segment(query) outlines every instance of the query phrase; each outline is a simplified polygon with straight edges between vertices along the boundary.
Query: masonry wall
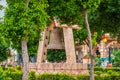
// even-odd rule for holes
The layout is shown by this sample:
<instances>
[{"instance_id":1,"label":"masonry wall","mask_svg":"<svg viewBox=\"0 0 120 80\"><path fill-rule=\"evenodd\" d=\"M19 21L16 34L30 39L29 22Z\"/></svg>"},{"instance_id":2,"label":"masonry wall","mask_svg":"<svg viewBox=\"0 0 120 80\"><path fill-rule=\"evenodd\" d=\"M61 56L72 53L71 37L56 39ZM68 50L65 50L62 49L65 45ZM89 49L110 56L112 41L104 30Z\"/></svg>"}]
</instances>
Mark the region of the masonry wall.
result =
<instances>
[{"instance_id":1,"label":"masonry wall","mask_svg":"<svg viewBox=\"0 0 120 80\"><path fill-rule=\"evenodd\" d=\"M35 70L37 74L46 73L46 72L53 73L67 73L76 75L79 74L88 74L87 65L86 64L76 63L70 63L72 64L68 63L30 63L29 67L30 65L29 69L31 70Z\"/></svg>"}]
</instances>

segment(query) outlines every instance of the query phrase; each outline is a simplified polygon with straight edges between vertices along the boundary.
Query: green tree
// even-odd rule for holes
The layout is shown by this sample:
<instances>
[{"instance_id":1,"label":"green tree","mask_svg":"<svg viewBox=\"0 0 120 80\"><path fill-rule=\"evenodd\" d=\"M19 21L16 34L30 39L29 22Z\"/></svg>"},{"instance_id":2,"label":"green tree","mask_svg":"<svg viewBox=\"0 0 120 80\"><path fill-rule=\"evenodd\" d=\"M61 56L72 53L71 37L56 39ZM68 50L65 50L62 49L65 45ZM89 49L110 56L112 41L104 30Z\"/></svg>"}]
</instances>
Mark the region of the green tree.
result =
<instances>
[{"instance_id":1,"label":"green tree","mask_svg":"<svg viewBox=\"0 0 120 80\"><path fill-rule=\"evenodd\" d=\"M84 27L80 30L74 30L73 33L74 37L75 45L88 45L87 38L87 32L85 27Z\"/></svg>"},{"instance_id":2,"label":"green tree","mask_svg":"<svg viewBox=\"0 0 120 80\"><path fill-rule=\"evenodd\" d=\"M92 46L92 44L91 33L89 24L88 19L88 14L87 16L88 12L87 14L88 11L94 12L97 8L99 5L101 1L102 0L84 0L86 1L81 0L77 0L77 4L78 4L80 10L82 10L82 12L84 19L85 25L87 29L88 34L89 46L90 53L91 61L90 75L90 80L94 80L94 55L92 49L93 44Z\"/></svg>"},{"instance_id":3,"label":"green tree","mask_svg":"<svg viewBox=\"0 0 120 80\"><path fill-rule=\"evenodd\" d=\"M5 29L7 38L8 38L12 41L13 45L12 46L17 49L20 49L20 45L22 49L23 65L23 75L22 80L28 80L29 64L28 66L29 60L27 47L27 43L29 40L29 43L31 39L33 41L35 40L35 36L38 32L40 34L41 29L44 29L45 25L46 27L46 22L48 18L48 16L46 12L45 11L46 7L48 6L46 2L46 0L36 0L38 1L34 0L7 0L8 7L6 9L4 19ZM40 37L39 35L38 38Z\"/></svg>"},{"instance_id":4,"label":"green tree","mask_svg":"<svg viewBox=\"0 0 120 80\"><path fill-rule=\"evenodd\" d=\"M5 60L9 57L7 56L10 56L10 52L8 48L9 46L8 40L5 38L4 33L3 26L4 28L3 23L4 22L0 22L0 62Z\"/></svg>"},{"instance_id":5,"label":"green tree","mask_svg":"<svg viewBox=\"0 0 120 80\"><path fill-rule=\"evenodd\" d=\"M91 65L90 76L91 74L90 80L94 80L94 62L93 64L94 60L94 56L92 51L92 47L91 34L89 25L88 21L87 12L89 11L93 13L94 13L94 12L97 8L99 5L101 1L102 0L83 0L85 1L81 0L75 0L77 1L71 0L67 1L61 0L59 1L53 0L49 1L48 2L50 6L48 10L48 12L52 19L55 15L56 16L60 19L61 22L66 23L69 25L72 24L77 24L81 25L79 24L83 23L84 20L85 24L85 25L87 29L88 35L89 45L90 51L91 61ZM83 19L82 17L83 14Z\"/></svg>"},{"instance_id":6,"label":"green tree","mask_svg":"<svg viewBox=\"0 0 120 80\"><path fill-rule=\"evenodd\" d=\"M119 5L120 7L120 1L118 0L115 1L111 0L105 0L101 2L99 7L97 8L96 13L92 14L90 12L89 22L90 20L90 25L92 25L92 28L90 29L96 29L97 32L98 30L99 35L102 34L106 33L110 33L110 36L115 37L119 36L118 33L119 35L120 27L120 22L119 24L120 19L120 15L118 14L120 14L120 10ZM119 56L118 54L117 56Z\"/></svg>"},{"instance_id":7,"label":"green tree","mask_svg":"<svg viewBox=\"0 0 120 80\"><path fill-rule=\"evenodd\" d=\"M4 25L3 21L3 17L0 17L0 62L6 60L9 55L9 48L8 50L9 44L8 46L7 40L4 35L4 32L3 27L4 27L3 23ZM4 8L4 6L2 5L0 5L0 10L3 10ZM2 0L0 0L0 1L1 1Z\"/></svg>"},{"instance_id":8,"label":"green tree","mask_svg":"<svg viewBox=\"0 0 120 80\"><path fill-rule=\"evenodd\" d=\"M90 29L96 29L100 33L104 34L102 33L109 33L113 35L114 35L114 37L118 36L116 35L119 34L120 28L120 22L119 24L120 19L120 15L118 14L120 14L120 10L119 5L120 7L120 1L119 0L113 1L115 0L105 0L103 1L102 1L94 14L90 13L90 18L89 16L90 25L93 27Z\"/></svg>"},{"instance_id":9,"label":"green tree","mask_svg":"<svg viewBox=\"0 0 120 80\"><path fill-rule=\"evenodd\" d=\"M119 33L120 29L120 22L119 24L120 19L120 15L118 14L120 14L120 10L119 5L120 7L120 1L118 0L113 1L115 0L105 0L103 1L102 1L99 7L96 12L96 13L90 15L93 17L90 17L91 21L90 19L90 24L95 28L93 29L97 29L99 31L103 30L105 34L106 31L106 33L110 33L115 35Z\"/></svg>"},{"instance_id":10,"label":"green tree","mask_svg":"<svg viewBox=\"0 0 120 80\"><path fill-rule=\"evenodd\" d=\"M78 25L82 24L84 24L79 22L81 22L80 19L81 17L82 19L82 15L80 11L77 10L79 10L78 6L77 6L75 1L73 0L59 0L61 1L55 0L48 0L48 2L49 6L47 11L51 19L54 19L52 18L57 17L59 19L60 23L64 23L69 25L74 24L80 24Z\"/></svg>"}]
</instances>

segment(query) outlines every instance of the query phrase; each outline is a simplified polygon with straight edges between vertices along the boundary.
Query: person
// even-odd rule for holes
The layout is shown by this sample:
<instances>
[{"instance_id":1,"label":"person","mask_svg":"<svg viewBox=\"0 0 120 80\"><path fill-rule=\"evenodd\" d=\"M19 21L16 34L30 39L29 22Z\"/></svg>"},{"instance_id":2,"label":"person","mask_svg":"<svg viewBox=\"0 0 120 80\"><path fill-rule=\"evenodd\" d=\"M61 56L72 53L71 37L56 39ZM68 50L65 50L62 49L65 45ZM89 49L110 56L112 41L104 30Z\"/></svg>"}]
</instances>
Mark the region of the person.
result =
<instances>
[{"instance_id":1,"label":"person","mask_svg":"<svg viewBox=\"0 0 120 80\"><path fill-rule=\"evenodd\" d=\"M101 64L102 67L107 67L107 61L105 59Z\"/></svg>"}]
</instances>

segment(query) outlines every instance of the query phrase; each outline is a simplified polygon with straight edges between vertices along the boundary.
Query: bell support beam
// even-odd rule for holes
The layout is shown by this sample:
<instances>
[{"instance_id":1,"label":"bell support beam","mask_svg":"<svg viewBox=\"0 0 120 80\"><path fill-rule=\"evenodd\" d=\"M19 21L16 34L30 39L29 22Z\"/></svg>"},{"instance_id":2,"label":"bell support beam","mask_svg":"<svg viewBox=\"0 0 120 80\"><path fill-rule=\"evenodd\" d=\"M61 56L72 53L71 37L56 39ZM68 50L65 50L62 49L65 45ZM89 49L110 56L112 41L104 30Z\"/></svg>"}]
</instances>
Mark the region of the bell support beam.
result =
<instances>
[{"instance_id":1,"label":"bell support beam","mask_svg":"<svg viewBox=\"0 0 120 80\"><path fill-rule=\"evenodd\" d=\"M42 32L41 37L42 35L42 39L43 40L39 41L38 53L37 58L37 62L42 63L43 61L44 63L46 59L47 49L48 42L48 38L45 37L48 37L49 33L49 31L50 30L46 29Z\"/></svg>"},{"instance_id":2,"label":"bell support beam","mask_svg":"<svg viewBox=\"0 0 120 80\"><path fill-rule=\"evenodd\" d=\"M74 44L73 33L72 28L63 28L64 40L65 45L66 57L67 58L66 63L76 63L75 47Z\"/></svg>"}]
</instances>

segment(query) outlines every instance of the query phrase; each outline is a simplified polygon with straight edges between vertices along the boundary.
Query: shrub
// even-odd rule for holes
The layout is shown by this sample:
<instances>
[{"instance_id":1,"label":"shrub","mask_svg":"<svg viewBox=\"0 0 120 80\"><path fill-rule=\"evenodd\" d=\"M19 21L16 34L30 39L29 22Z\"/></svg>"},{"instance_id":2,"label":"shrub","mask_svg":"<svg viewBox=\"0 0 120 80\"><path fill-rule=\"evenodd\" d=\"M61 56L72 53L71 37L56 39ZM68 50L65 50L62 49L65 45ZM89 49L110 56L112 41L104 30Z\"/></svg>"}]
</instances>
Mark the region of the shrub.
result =
<instances>
[{"instance_id":1,"label":"shrub","mask_svg":"<svg viewBox=\"0 0 120 80\"><path fill-rule=\"evenodd\" d=\"M110 73L111 79L112 80L119 80L120 78L120 74L117 72L113 71L111 75Z\"/></svg>"},{"instance_id":2,"label":"shrub","mask_svg":"<svg viewBox=\"0 0 120 80\"><path fill-rule=\"evenodd\" d=\"M104 80L104 77L99 75L97 75L96 77L95 75L95 80Z\"/></svg>"},{"instance_id":3,"label":"shrub","mask_svg":"<svg viewBox=\"0 0 120 80\"><path fill-rule=\"evenodd\" d=\"M54 74L44 73L46 74L42 74L37 77L37 80L76 80L73 76L66 74Z\"/></svg>"},{"instance_id":4,"label":"shrub","mask_svg":"<svg viewBox=\"0 0 120 80\"><path fill-rule=\"evenodd\" d=\"M111 79L111 77L107 74L105 74L101 76L99 75L95 75L95 80L119 80L117 79ZM83 75L79 75L77 76L77 80L89 80L90 78L90 76L85 74Z\"/></svg>"},{"instance_id":5,"label":"shrub","mask_svg":"<svg viewBox=\"0 0 120 80\"><path fill-rule=\"evenodd\" d=\"M36 80L36 76L35 71L31 71L29 74L29 76L28 80Z\"/></svg>"},{"instance_id":6,"label":"shrub","mask_svg":"<svg viewBox=\"0 0 120 80\"><path fill-rule=\"evenodd\" d=\"M104 72L113 71L120 72L120 68L113 67L111 68L104 68L100 67L96 67L95 66L94 71L100 71Z\"/></svg>"},{"instance_id":7,"label":"shrub","mask_svg":"<svg viewBox=\"0 0 120 80\"><path fill-rule=\"evenodd\" d=\"M5 80L5 75L2 68L0 66L0 80Z\"/></svg>"},{"instance_id":8,"label":"shrub","mask_svg":"<svg viewBox=\"0 0 120 80\"><path fill-rule=\"evenodd\" d=\"M14 72L11 72L11 76L10 77L14 80L22 80L22 72L18 71Z\"/></svg>"},{"instance_id":9,"label":"shrub","mask_svg":"<svg viewBox=\"0 0 120 80\"><path fill-rule=\"evenodd\" d=\"M102 76L104 78L104 80L119 80L120 79L120 74L119 74L120 73L120 68L114 68L114 67L113 68L101 68L101 67L95 67L94 71L95 70L95 74L99 75L102 72ZM98 79L95 79L98 80ZM97 78L99 78L97 77ZM102 80L102 79L101 79Z\"/></svg>"},{"instance_id":10,"label":"shrub","mask_svg":"<svg viewBox=\"0 0 120 80\"><path fill-rule=\"evenodd\" d=\"M31 71L29 75L29 80L89 80L90 79L90 75L86 74L81 74L77 76L76 77L75 79L73 76L66 74L54 74L46 73L38 75L36 79L36 76L34 71ZM95 75L95 80L120 80L120 76L119 73L111 70L109 71L107 72L109 73L104 73L100 75ZM99 74L98 70L97 73Z\"/></svg>"},{"instance_id":11,"label":"shrub","mask_svg":"<svg viewBox=\"0 0 120 80\"><path fill-rule=\"evenodd\" d=\"M90 76L91 75L78 75L77 78L77 80L89 80Z\"/></svg>"},{"instance_id":12,"label":"shrub","mask_svg":"<svg viewBox=\"0 0 120 80\"><path fill-rule=\"evenodd\" d=\"M103 74L105 75L101 77L103 77L103 80L111 80L111 76L107 74Z\"/></svg>"},{"instance_id":13,"label":"shrub","mask_svg":"<svg viewBox=\"0 0 120 80\"><path fill-rule=\"evenodd\" d=\"M12 78L8 77L7 76L6 80L14 80Z\"/></svg>"},{"instance_id":14,"label":"shrub","mask_svg":"<svg viewBox=\"0 0 120 80\"><path fill-rule=\"evenodd\" d=\"M96 67L95 66L94 71L100 71L104 72L105 68L100 67Z\"/></svg>"},{"instance_id":15,"label":"shrub","mask_svg":"<svg viewBox=\"0 0 120 80\"><path fill-rule=\"evenodd\" d=\"M16 69L18 70L22 70L21 66L17 66Z\"/></svg>"},{"instance_id":16,"label":"shrub","mask_svg":"<svg viewBox=\"0 0 120 80\"><path fill-rule=\"evenodd\" d=\"M53 74L49 74L48 73L44 74L38 75L37 80L55 80L57 79L54 79L54 75Z\"/></svg>"},{"instance_id":17,"label":"shrub","mask_svg":"<svg viewBox=\"0 0 120 80\"><path fill-rule=\"evenodd\" d=\"M108 74L110 75L114 72L111 70L107 71Z\"/></svg>"},{"instance_id":18,"label":"shrub","mask_svg":"<svg viewBox=\"0 0 120 80\"><path fill-rule=\"evenodd\" d=\"M5 71L6 77L9 77L13 79L11 80L22 80L22 72L18 70L11 68L9 68Z\"/></svg>"},{"instance_id":19,"label":"shrub","mask_svg":"<svg viewBox=\"0 0 120 80\"><path fill-rule=\"evenodd\" d=\"M74 77L68 74L56 74L56 76L59 75L60 79L58 80L76 80Z\"/></svg>"},{"instance_id":20,"label":"shrub","mask_svg":"<svg viewBox=\"0 0 120 80\"><path fill-rule=\"evenodd\" d=\"M95 74L100 76L103 72L101 71L95 71Z\"/></svg>"}]
</instances>

